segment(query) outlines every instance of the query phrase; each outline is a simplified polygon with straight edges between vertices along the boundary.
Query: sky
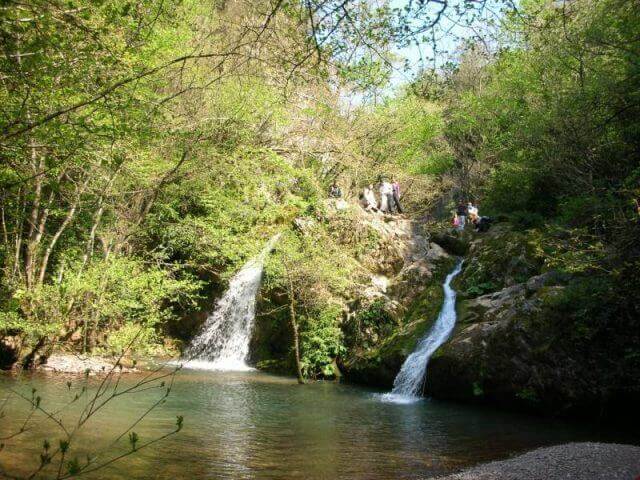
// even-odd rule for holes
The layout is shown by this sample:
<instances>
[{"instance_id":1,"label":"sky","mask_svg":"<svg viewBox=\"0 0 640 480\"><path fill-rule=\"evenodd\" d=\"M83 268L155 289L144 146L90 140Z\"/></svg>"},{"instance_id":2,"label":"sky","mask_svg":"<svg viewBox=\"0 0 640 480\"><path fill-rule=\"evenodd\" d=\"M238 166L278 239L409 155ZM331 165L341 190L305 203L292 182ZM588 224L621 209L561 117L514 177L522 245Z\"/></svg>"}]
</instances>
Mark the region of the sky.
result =
<instances>
[{"instance_id":1,"label":"sky","mask_svg":"<svg viewBox=\"0 0 640 480\"><path fill-rule=\"evenodd\" d=\"M396 67L392 73L390 91L392 92L403 84L408 82L424 68L440 68L448 61L455 59L456 53L465 40L480 35L487 35L490 21L499 22L501 17L499 0L489 0L486 8L472 26L461 25L450 7L443 17L435 32L436 40L436 49L434 53L433 42L429 38L427 42L421 39L418 43L406 47L394 49L393 54L399 58L395 63ZM390 6L400 8L406 5L409 0L390 0ZM403 69L403 63L406 58L408 69Z\"/></svg>"},{"instance_id":2,"label":"sky","mask_svg":"<svg viewBox=\"0 0 640 480\"><path fill-rule=\"evenodd\" d=\"M375 97L358 92L345 90L341 96L346 112L366 104L374 104L397 93L403 86L410 82L425 68L440 68L450 61L455 61L463 43L475 37L491 38L491 33L496 31L495 25L499 24L502 17L500 5L504 4L504 0L486 0L486 7L470 25L462 24L455 12L454 7L456 3L462 4L466 0L449 0L450 5L434 30L435 40L435 50L433 40L429 35L425 38L417 38L415 42L407 46L393 48L390 55L386 58L393 66L389 85ZM387 3L393 8L403 8L410 0L367 0L378 6ZM434 15L436 11L437 4L434 4Z\"/></svg>"}]
</instances>

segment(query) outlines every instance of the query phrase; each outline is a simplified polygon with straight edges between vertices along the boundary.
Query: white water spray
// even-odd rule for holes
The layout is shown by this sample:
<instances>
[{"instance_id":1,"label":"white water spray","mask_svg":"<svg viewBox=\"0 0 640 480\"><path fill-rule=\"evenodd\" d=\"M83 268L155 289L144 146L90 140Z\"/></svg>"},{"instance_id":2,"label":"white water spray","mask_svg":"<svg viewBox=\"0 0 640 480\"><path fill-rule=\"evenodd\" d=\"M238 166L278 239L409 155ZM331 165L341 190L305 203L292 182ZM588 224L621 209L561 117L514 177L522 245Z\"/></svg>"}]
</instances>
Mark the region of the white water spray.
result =
<instances>
[{"instance_id":1,"label":"white water spray","mask_svg":"<svg viewBox=\"0 0 640 480\"><path fill-rule=\"evenodd\" d=\"M247 262L237 274L231 279L228 289L216 305L214 310L207 319L200 334L194 338L183 356L188 360L182 364L187 368L229 371L244 371L253 369L246 364L255 317L256 297L261 284L264 262L280 235L273 236L260 254Z\"/></svg>"},{"instance_id":2,"label":"white water spray","mask_svg":"<svg viewBox=\"0 0 640 480\"><path fill-rule=\"evenodd\" d=\"M392 392L382 395L383 401L398 403L412 403L420 400L426 376L427 365L431 356L448 338L452 331L456 321L456 293L450 286L451 281L460 273L462 266L462 260L457 263L453 271L449 273L443 285L444 291L444 300L442 308L432 328L420 341L416 349L407 357L394 381Z\"/></svg>"}]
</instances>

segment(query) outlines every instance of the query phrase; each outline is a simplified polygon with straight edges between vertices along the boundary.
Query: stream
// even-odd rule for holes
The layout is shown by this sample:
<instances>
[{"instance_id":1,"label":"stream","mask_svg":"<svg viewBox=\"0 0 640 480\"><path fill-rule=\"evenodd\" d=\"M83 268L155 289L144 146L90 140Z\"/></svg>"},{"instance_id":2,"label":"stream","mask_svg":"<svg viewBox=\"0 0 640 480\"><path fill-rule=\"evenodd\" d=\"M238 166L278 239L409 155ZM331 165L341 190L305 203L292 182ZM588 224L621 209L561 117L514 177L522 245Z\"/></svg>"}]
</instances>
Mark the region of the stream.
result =
<instances>
[{"instance_id":1,"label":"stream","mask_svg":"<svg viewBox=\"0 0 640 480\"><path fill-rule=\"evenodd\" d=\"M101 479L345 479L418 479L449 472L484 461L499 459L536 447L578 440L626 440L619 434L554 420L430 400L401 405L378 401L381 392L352 385L329 382L317 382L299 386L293 378L275 376L257 372L219 372L183 369L176 377L173 390L167 401L134 428L143 442L171 430L177 415L184 415L184 428L179 433L97 472L81 477ZM133 395L120 397L92 419L76 440L80 453L99 450L128 428L158 397L158 390L149 390ZM35 372L20 378L0 374L0 405L12 388L29 396L35 387L44 407L51 409L64 403L70 396L66 381L74 382L72 392L82 379ZM7 442L0 454L0 466L14 473L25 473L36 465L44 437L56 446L59 433L50 422L44 422L37 431L29 431ZM6 406L6 417L0 421L0 437L17 428L27 412L28 403L12 399ZM122 377L123 387L138 380L142 374L127 374ZM126 435L113 451L127 449ZM99 379L89 378L89 387L94 388Z\"/></svg>"}]
</instances>

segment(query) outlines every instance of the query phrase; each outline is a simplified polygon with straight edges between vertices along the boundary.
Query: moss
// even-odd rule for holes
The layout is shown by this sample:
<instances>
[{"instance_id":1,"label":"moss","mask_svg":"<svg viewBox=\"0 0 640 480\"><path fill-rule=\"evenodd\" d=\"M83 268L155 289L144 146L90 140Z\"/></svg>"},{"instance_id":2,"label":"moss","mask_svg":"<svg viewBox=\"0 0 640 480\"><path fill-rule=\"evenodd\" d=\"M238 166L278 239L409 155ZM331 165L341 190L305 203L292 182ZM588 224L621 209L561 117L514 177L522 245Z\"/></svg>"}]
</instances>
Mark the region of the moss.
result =
<instances>
[{"instance_id":1,"label":"moss","mask_svg":"<svg viewBox=\"0 0 640 480\"><path fill-rule=\"evenodd\" d=\"M542 264L536 253L531 233L514 231L506 225L501 225L475 241L469 258L466 263L462 273L455 283L458 290L463 294L471 298L497 291L514 284L524 282L530 277L541 273Z\"/></svg>"},{"instance_id":2,"label":"moss","mask_svg":"<svg viewBox=\"0 0 640 480\"><path fill-rule=\"evenodd\" d=\"M443 293L441 285L432 285L421 293L411 306L406 315L403 323L397 331L382 343L380 350L382 357L399 353L404 356L409 355L419 340L433 324L442 304L443 298Z\"/></svg>"},{"instance_id":3,"label":"moss","mask_svg":"<svg viewBox=\"0 0 640 480\"><path fill-rule=\"evenodd\" d=\"M257 362L256 367L259 370L271 373L280 374L290 374L293 368L292 362L291 362L286 359L270 359Z\"/></svg>"},{"instance_id":4,"label":"moss","mask_svg":"<svg viewBox=\"0 0 640 480\"><path fill-rule=\"evenodd\" d=\"M352 354L344 363L345 374L348 379L362 383L374 384L386 387L391 386L394 378L407 356L414 350L417 343L427 332L433 324L440 310L444 296L442 285L443 280L453 267L455 263L455 258L440 261L434 271L431 284L423 290L409 307L402 319L393 329L393 331L376 346Z\"/></svg>"},{"instance_id":5,"label":"moss","mask_svg":"<svg viewBox=\"0 0 640 480\"><path fill-rule=\"evenodd\" d=\"M484 395L484 391L482 387L478 382L474 382L473 385L473 395L477 397L480 397Z\"/></svg>"},{"instance_id":6,"label":"moss","mask_svg":"<svg viewBox=\"0 0 640 480\"><path fill-rule=\"evenodd\" d=\"M516 393L516 397L526 402L536 403L540 401L540 400L537 394L531 387L526 387Z\"/></svg>"}]
</instances>

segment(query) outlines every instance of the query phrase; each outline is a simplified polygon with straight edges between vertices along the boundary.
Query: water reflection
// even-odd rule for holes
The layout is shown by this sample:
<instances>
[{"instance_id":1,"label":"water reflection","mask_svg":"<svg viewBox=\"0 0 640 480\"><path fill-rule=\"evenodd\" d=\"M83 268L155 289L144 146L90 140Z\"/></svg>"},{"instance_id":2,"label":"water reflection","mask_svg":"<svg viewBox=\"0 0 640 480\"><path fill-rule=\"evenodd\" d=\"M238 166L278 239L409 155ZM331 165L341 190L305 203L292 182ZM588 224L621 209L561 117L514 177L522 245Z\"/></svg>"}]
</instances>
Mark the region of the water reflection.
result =
<instances>
[{"instance_id":1,"label":"water reflection","mask_svg":"<svg viewBox=\"0 0 640 480\"><path fill-rule=\"evenodd\" d=\"M407 405L382 403L373 391L347 385L322 382L299 386L291 379L252 372L234 373L183 371L177 378L172 394L162 409L155 411L135 429L142 439L150 439L172 429L176 415L185 415L185 428L178 434L151 449L86 478L107 479L165 479L188 478L219 479L415 479L448 472L477 462L500 458L529 448L574 440L601 439L602 435L586 428L518 415L427 400ZM102 447L126 429L155 398L152 391L124 398L93 420L91 428L82 433L80 453ZM28 392L33 384L50 405L62 404L66 398L65 379L37 375L21 380L0 376L0 402L8 388L18 387ZM37 459L43 435L53 435L50 423L45 429L22 436L0 454L0 465L16 470ZM0 424L0 433L16 425L25 408L12 405L8 419ZM116 447L126 449L126 440ZM124 382L133 382L136 377L130 376Z\"/></svg>"}]
</instances>

